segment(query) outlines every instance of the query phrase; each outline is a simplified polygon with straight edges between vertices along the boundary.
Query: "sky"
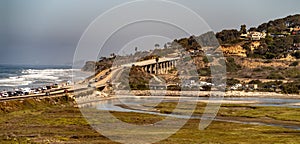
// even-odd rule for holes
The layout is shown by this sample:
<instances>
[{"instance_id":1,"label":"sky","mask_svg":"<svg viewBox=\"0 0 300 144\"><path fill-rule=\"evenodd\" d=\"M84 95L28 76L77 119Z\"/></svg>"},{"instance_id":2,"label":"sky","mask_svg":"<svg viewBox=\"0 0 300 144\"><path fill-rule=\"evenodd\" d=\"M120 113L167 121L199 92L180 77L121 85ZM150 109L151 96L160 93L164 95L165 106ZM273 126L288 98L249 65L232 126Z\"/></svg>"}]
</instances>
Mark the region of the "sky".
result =
<instances>
[{"instance_id":1,"label":"sky","mask_svg":"<svg viewBox=\"0 0 300 144\"><path fill-rule=\"evenodd\" d=\"M126 0L44 0L0 0L0 64L16 64L39 65L60 65L71 64L73 60L76 48L81 37L90 24L100 15L105 13L108 10L116 6L130 1ZM299 4L299 0L216 0L174 0L172 1L181 4L197 13L209 26L215 33L223 29L239 29L241 24L246 24L248 28L252 26L257 26L262 23L278 18L280 18L295 14L300 13ZM111 43L106 43L106 49L98 55L107 55L110 53L117 53L114 45L121 37L113 39ZM127 36L134 32L134 29L124 30ZM119 17L130 17L125 12ZM176 35L170 38L161 38L165 40L168 39L176 38ZM140 14L143 14L143 8L140 8ZM153 12L157 8L153 6ZM158 28L162 28L162 26L157 25ZM164 10L168 11L168 7Z\"/></svg>"}]
</instances>

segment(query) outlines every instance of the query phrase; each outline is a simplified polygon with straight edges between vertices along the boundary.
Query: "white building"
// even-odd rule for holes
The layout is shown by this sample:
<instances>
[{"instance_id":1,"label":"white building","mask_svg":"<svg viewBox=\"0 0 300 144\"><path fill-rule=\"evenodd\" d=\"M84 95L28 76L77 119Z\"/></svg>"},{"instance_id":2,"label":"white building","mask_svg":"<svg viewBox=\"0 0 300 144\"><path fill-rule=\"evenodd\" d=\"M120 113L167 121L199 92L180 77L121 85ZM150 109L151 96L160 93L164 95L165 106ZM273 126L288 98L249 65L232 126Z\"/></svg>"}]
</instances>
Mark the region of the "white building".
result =
<instances>
[{"instance_id":1,"label":"white building","mask_svg":"<svg viewBox=\"0 0 300 144\"><path fill-rule=\"evenodd\" d=\"M249 32L250 39L253 40L259 40L266 37L266 33L257 32L253 31L254 32Z\"/></svg>"},{"instance_id":2,"label":"white building","mask_svg":"<svg viewBox=\"0 0 300 144\"><path fill-rule=\"evenodd\" d=\"M264 38L268 35L264 32L261 32L251 31L252 32L247 32L247 34L242 34L240 35L241 39L257 40L259 40Z\"/></svg>"}]
</instances>

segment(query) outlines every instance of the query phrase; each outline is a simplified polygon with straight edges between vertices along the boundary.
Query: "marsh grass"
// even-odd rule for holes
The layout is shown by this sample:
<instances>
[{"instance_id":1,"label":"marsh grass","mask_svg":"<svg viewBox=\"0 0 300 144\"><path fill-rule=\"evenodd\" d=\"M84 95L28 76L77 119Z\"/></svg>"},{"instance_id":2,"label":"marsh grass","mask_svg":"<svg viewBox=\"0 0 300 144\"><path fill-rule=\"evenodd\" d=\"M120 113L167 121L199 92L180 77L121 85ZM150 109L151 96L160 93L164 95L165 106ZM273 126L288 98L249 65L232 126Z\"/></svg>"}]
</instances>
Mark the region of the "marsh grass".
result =
<instances>
[{"instance_id":1,"label":"marsh grass","mask_svg":"<svg viewBox=\"0 0 300 144\"><path fill-rule=\"evenodd\" d=\"M241 117L254 118L267 117L275 119L275 120L290 121L300 122L300 109L298 108L279 107L271 106L266 107L262 106L253 106L245 104L223 104L220 108L218 112L218 116L233 117ZM169 114L173 111L177 104L178 103L170 102L164 102L166 103L161 103L157 106L155 108L159 110L160 113ZM202 115L207 104L203 103L198 103L196 108L197 109L193 110L193 115L198 115L196 116ZM185 110L183 107L181 110L183 113Z\"/></svg>"},{"instance_id":2,"label":"marsh grass","mask_svg":"<svg viewBox=\"0 0 300 144\"><path fill-rule=\"evenodd\" d=\"M60 103L50 104L41 103L32 108L26 108L11 112L4 112L0 114L0 143L85 143L115 143L93 130L86 120L81 114L80 110L68 102L61 101ZM167 139L157 143L161 144L174 143L178 144L219 143L298 143L300 140L300 131L277 127L252 125L232 123L222 122L214 122L204 130L199 130L198 128L200 120L194 119L190 119L187 124L177 132ZM256 107L245 105L223 105L220 110L220 115L231 117L262 117L269 116L280 120L299 121L299 110L291 108L267 107ZM165 117L147 114L115 112L110 112L115 116L122 121L134 124L141 125L154 123L163 119ZM175 107L177 103L161 103L155 108L161 109L163 113L172 111ZM196 115L203 113L204 103L199 103L195 112ZM181 109L184 111L184 107Z\"/></svg>"}]
</instances>

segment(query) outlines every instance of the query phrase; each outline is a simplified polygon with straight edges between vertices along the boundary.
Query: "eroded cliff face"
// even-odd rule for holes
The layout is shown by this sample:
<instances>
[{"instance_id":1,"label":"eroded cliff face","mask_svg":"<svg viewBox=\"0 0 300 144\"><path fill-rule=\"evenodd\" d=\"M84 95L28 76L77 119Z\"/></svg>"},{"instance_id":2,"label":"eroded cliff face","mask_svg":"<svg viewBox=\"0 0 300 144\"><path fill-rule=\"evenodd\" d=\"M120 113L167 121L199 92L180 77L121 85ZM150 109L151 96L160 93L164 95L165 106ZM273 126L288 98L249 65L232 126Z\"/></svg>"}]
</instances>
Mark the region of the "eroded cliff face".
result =
<instances>
[{"instance_id":1,"label":"eroded cliff face","mask_svg":"<svg viewBox=\"0 0 300 144\"><path fill-rule=\"evenodd\" d=\"M232 46L221 46L221 48L225 56L234 56L247 57L246 50L244 49L243 48L241 45L236 45Z\"/></svg>"},{"instance_id":2,"label":"eroded cliff face","mask_svg":"<svg viewBox=\"0 0 300 144\"><path fill-rule=\"evenodd\" d=\"M92 61L87 61L83 68L81 69L82 71L91 72L95 72L95 70L96 62Z\"/></svg>"},{"instance_id":3,"label":"eroded cliff face","mask_svg":"<svg viewBox=\"0 0 300 144\"><path fill-rule=\"evenodd\" d=\"M271 62L267 60L256 59L252 59L248 58L243 60L240 59L236 60L236 63L241 66L243 67L241 68L246 68L251 69L263 67L270 67L285 68L289 67L289 62L285 61L278 60L276 61L271 61Z\"/></svg>"},{"instance_id":4,"label":"eroded cliff face","mask_svg":"<svg viewBox=\"0 0 300 144\"><path fill-rule=\"evenodd\" d=\"M232 56L247 57L247 53L246 55L247 50L243 48L244 43L240 43L232 46L221 46L221 48L225 56ZM253 51L260 48L261 43L258 41L254 41L250 43L250 50Z\"/></svg>"}]
</instances>

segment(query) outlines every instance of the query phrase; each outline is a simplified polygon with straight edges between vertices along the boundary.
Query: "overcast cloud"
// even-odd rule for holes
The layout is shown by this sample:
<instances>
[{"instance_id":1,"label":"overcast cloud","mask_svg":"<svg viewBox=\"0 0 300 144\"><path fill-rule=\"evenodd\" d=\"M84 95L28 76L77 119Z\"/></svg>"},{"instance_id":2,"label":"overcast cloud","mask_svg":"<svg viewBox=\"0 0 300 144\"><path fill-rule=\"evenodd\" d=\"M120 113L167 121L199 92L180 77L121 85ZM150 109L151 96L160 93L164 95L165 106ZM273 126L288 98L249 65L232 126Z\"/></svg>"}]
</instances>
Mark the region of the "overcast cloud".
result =
<instances>
[{"instance_id":1,"label":"overcast cloud","mask_svg":"<svg viewBox=\"0 0 300 144\"><path fill-rule=\"evenodd\" d=\"M52 65L71 64L77 44L82 34L90 23L101 14L115 6L128 1L124 0L115 0L111 1L105 0L30 0L0 0L0 64L27 64ZM299 5L300 1L296 0L225 0L173 0L193 10L204 19L215 32L224 29L229 29L234 28L239 29L240 24L246 24L248 27L255 26L273 19L283 17L294 14L300 13ZM105 52L101 55L106 55L110 53L115 52L113 48Z\"/></svg>"}]
</instances>

